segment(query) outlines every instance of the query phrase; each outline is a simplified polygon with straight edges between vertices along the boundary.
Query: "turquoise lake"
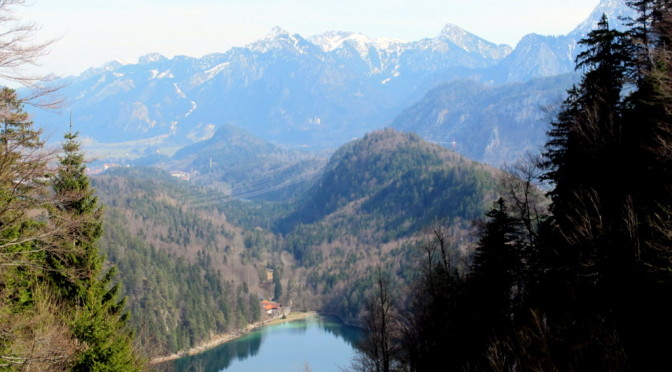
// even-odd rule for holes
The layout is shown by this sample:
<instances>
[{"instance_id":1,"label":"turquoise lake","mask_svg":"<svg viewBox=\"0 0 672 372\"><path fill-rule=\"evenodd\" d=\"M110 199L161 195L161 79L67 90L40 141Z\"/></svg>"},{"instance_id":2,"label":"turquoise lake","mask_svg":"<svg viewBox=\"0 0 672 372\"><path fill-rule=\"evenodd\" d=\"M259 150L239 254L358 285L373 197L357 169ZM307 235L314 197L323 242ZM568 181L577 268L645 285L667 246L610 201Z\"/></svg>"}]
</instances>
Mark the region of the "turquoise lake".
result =
<instances>
[{"instance_id":1,"label":"turquoise lake","mask_svg":"<svg viewBox=\"0 0 672 372\"><path fill-rule=\"evenodd\" d=\"M349 368L355 353L355 346L362 335L361 329L345 325L336 318L327 316L315 316L307 319L259 328L251 333L195 356L185 358L155 366L161 371L192 372L250 372L271 370L275 372L304 372L306 364L312 372L339 372L343 368Z\"/></svg>"}]
</instances>

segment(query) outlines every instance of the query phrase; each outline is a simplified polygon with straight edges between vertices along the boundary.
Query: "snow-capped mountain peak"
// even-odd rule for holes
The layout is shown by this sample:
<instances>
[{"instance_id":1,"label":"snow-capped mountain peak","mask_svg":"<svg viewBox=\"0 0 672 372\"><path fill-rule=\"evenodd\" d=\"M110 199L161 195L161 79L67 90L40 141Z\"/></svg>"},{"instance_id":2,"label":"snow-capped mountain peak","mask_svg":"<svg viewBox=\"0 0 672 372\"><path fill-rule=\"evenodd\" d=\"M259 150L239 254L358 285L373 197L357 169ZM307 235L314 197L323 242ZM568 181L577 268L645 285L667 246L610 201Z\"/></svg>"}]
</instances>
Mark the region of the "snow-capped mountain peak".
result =
<instances>
[{"instance_id":1,"label":"snow-capped mountain peak","mask_svg":"<svg viewBox=\"0 0 672 372\"><path fill-rule=\"evenodd\" d=\"M143 56L139 57L138 62L138 64L142 65L157 62L168 59L159 53L150 53Z\"/></svg>"},{"instance_id":2,"label":"snow-capped mountain peak","mask_svg":"<svg viewBox=\"0 0 672 372\"><path fill-rule=\"evenodd\" d=\"M451 23L447 23L443 28L439 34L437 38L447 40L455 41L462 40L466 38L471 35L470 33L458 26Z\"/></svg>"},{"instance_id":3,"label":"snow-capped mountain peak","mask_svg":"<svg viewBox=\"0 0 672 372\"><path fill-rule=\"evenodd\" d=\"M276 26L268 32L265 38L248 45L247 48L255 52L266 53L272 50L292 50L301 54L305 54L309 43L298 34L292 34L278 26Z\"/></svg>"},{"instance_id":4,"label":"snow-capped mountain peak","mask_svg":"<svg viewBox=\"0 0 672 372\"><path fill-rule=\"evenodd\" d=\"M79 76L85 78L108 72L114 71L128 63L117 60L114 60L97 67L90 68L85 71Z\"/></svg>"}]
</instances>

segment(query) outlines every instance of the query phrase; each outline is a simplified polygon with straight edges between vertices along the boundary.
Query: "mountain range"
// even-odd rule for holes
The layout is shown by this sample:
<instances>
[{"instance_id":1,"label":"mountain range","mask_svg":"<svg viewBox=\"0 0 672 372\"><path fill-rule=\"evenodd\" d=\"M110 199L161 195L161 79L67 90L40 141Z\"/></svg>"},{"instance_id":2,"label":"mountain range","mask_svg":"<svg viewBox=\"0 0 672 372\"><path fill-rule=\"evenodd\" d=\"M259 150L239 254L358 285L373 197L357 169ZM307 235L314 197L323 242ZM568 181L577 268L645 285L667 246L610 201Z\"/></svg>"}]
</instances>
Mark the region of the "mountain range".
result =
<instances>
[{"instance_id":1,"label":"mountain range","mask_svg":"<svg viewBox=\"0 0 672 372\"><path fill-rule=\"evenodd\" d=\"M147 54L134 64L109 63L76 76L63 78L55 83L65 85L60 93L67 100L66 110L72 113L75 129L79 130L89 148L124 142L135 147L179 147L210 138L218 127L228 124L242 128L258 138L280 145L313 149L333 148L373 130L390 125L420 133L428 139L446 139L455 133L448 123L442 126L442 131L429 134L432 122L401 124L398 115L418 101L426 99L439 84L463 84L466 91L475 82L492 92L507 93L507 85L519 90L519 84L534 79L572 73L579 39L588 32L604 12L617 24L616 18L630 13L620 0L603 0L588 19L567 35L558 36L526 35L515 48L494 44L449 23L436 37L407 42L387 38L373 39L353 32L330 32L306 38L275 27L264 39L220 53L197 58L179 56L169 59L157 54ZM64 131L67 120L57 113L31 110L35 121L52 132ZM481 148L465 149L465 154L484 160L515 157L518 153L492 153L481 146L488 141L481 138L472 142ZM543 102L560 97L571 81L547 80L549 96L538 100ZM530 118L531 137L539 137L538 114ZM470 129L491 139L492 131L473 127ZM477 117L482 108L474 105L466 116ZM507 105L506 100L499 97L486 104ZM492 112L511 111L515 107L503 107ZM508 128L499 126L500 133ZM458 92L463 88L453 85Z\"/></svg>"}]
</instances>

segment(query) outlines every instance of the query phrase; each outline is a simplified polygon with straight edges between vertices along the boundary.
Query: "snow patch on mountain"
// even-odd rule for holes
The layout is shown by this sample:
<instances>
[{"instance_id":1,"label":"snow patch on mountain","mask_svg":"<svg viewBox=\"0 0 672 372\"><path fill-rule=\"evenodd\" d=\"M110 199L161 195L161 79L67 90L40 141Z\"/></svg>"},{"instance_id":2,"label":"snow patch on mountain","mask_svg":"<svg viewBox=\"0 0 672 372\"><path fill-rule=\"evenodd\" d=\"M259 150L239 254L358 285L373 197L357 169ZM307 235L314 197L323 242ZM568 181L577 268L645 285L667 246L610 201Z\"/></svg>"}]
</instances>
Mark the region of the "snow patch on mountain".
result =
<instances>
[{"instance_id":1,"label":"snow patch on mountain","mask_svg":"<svg viewBox=\"0 0 672 372\"><path fill-rule=\"evenodd\" d=\"M220 64L219 64L205 71L205 72L208 76L209 79L213 77L230 66L230 62L225 62Z\"/></svg>"},{"instance_id":2,"label":"snow patch on mountain","mask_svg":"<svg viewBox=\"0 0 672 372\"><path fill-rule=\"evenodd\" d=\"M192 100L191 102L190 100L191 106L191 107L189 111L184 115L184 118L186 118L190 116L198 107L197 103L196 102Z\"/></svg>"},{"instance_id":3,"label":"snow patch on mountain","mask_svg":"<svg viewBox=\"0 0 672 372\"><path fill-rule=\"evenodd\" d=\"M401 40L387 37L374 39L360 33L336 31L332 31L317 35L311 36L308 40L319 47L325 52L330 52L342 47L345 44L350 44L362 54L366 54L371 47L379 50L394 51L398 50L400 46L407 43Z\"/></svg>"},{"instance_id":4,"label":"snow patch on mountain","mask_svg":"<svg viewBox=\"0 0 672 372\"><path fill-rule=\"evenodd\" d=\"M230 66L230 62L227 61L216 65L202 72L194 74L191 79L191 85L196 86L200 85L212 79L216 76L222 72L227 70Z\"/></svg>"},{"instance_id":5,"label":"snow patch on mountain","mask_svg":"<svg viewBox=\"0 0 672 372\"><path fill-rule=\"evenodd\" d=\"M172 70L168 70L161 72L160 73L158 69L154 69L150 70L151 75L150 79L159 79L170 78L174 78L174 76L171 71Z\"/></svg>"},{"instance_id":6,"label":"snow patch on mountain","mask_svg":"<svg viewBox=\"0 0 672 372\"><path fill-rule=\"evenodd\" d=\"M182 98L187 98L185 94L182 90L178 85L179 84L175 83L173 84L176 92L176 94Z\"/></svg>"}]
</instances>

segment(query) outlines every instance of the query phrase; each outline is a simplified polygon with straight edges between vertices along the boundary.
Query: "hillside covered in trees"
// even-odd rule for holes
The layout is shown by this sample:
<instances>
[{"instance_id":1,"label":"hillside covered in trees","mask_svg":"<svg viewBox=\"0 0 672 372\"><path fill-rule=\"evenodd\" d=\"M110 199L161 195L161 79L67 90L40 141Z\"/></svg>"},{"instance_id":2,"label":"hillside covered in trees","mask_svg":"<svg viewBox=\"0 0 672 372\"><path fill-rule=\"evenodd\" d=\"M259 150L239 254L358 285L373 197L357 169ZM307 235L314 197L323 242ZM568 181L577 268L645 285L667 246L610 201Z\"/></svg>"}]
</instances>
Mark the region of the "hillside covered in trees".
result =
<instances>
[{"instance_id":1,"label":"hillside covered in trees","mask_svg":"<svg viewBox=\"0 0 672 372\"><path fill-rule=\"evenodd\" d=\"M507 371L530 370L541 371L663 371L669 369L669 350L672 345L671 294L672 230L672 152L672 58L672 3L659 0L635 0L626 2L639 13L624 32L613 29L605 16L581 43L586 48L577 56L577 69L583 73L581 81L570 90L559 114L551 124L544 152L538 161L514 168L519 177L493 205L480 229L475 253L467 258L449 254L451 241L436 233L426 246L426 258L418 265L423 275L411 286L411 295L401 300L391 293L400 293L384 269L375 276L375 295L368 300L364 317L369 336L353 366L362 371L486 370ZM548 182L551 205L547 210L529 186L535 180Z\"/></svg>"}]
</instances>

